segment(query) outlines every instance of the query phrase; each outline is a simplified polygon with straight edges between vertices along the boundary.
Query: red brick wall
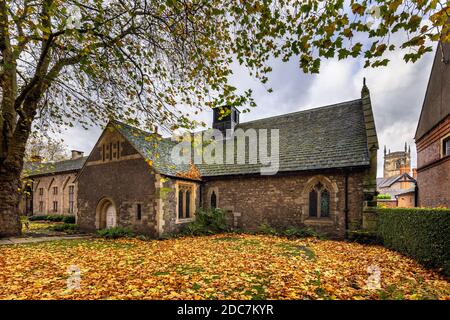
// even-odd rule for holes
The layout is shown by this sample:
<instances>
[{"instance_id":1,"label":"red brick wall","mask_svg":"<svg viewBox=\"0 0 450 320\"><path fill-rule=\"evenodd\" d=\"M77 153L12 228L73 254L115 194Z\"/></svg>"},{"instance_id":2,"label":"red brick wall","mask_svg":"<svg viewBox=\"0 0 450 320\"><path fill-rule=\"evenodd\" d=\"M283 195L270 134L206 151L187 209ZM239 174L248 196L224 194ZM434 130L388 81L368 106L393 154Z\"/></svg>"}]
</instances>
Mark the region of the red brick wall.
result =
<instances>
[{"instance_id":1,"label":"red brick wall","mask_svg":"<svg viewBox=\"0 0 450 320\"><path fill-rule=\"evenodd\" d=\"M216 189L218 206L228 211L228 219L237 224L238 228L249 230L256 230L263 224L281 228L291 226L309 226L318 231L334 237L343 237L345 233L344 209L345 205L344 181L344 173L331 173L319 175L322 182L324 178L331 187L331 213L330 218L312 219L308 217L307 197L305 193L309 183L314 183L315 174L304 174L286 175L273 177L267 176L260 176L216 179L206 182L203 188L202 198L204 207L209 207L211 190ZM350 174L348 183L349 191L349 225L351 229L358 229L361 225L363 202L363 172L355 172Z\"/></svg>"},{"instance_id":2,"label":"red brick wall","mask_svg":"<svg viewBox=\"0 0 450 320\"><path fill-rule=\"evenodd\" d=\"M450 207L450 156L442 157L442 139L450 133L450 115L445 120L430 132L417 142L417 158L418 164L417 175L417 179L419 190L418 196L419 206L424 207L440 207L438 206Z\"/></svg>"}]
</instances>

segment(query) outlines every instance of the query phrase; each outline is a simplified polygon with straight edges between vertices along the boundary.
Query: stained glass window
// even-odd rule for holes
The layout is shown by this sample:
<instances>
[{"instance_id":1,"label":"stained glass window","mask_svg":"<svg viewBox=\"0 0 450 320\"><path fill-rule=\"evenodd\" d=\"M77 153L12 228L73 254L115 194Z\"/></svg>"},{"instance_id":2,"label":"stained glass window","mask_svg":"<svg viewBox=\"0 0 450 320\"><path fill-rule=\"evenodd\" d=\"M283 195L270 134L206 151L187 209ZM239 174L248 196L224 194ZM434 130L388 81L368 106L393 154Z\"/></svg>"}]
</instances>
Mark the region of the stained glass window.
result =
<instances>
[{"instance_id":1,"label":"stained glass window","mask_svg":"<svg viewBox=\"0 0 450 320\"><path fill-rule=\"evenodd\" d=\"M321 194L321 202L320 206L321 206L320 216L323 217L327 217L329 216L330 198L329 193L327 190L323 190Z\"/></svg>"}]
</instances>

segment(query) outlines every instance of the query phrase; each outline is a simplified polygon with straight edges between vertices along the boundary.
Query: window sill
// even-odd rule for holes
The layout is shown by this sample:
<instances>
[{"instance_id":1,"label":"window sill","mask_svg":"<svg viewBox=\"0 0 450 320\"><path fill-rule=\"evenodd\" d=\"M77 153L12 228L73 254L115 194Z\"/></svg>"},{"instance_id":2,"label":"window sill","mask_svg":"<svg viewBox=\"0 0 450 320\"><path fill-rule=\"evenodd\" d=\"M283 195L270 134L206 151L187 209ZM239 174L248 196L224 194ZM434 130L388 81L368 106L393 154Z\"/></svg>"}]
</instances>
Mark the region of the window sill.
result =
<instances>
[{"instance_id":1,"label":"window sill","mask_svg":"<svg viewBox=\"0 0 450 320\"><path fill-rule=\"evenodd\" d=\"M174 223L178 224L182 224L192 222L196 219L193 217L190 218L180 219L177 218L176 222Z\"/></svg>"},{"instance_id":2,"label":"window sill","mask_svg":"<svg viewBox=\"0 0 450 320\"><path fill-rule=\"evenodd\" d=\"M334 225L334 221L330 218L311 218L309 217L303 221L305 224L310 225Z\"/></svg>"}]
</instances>

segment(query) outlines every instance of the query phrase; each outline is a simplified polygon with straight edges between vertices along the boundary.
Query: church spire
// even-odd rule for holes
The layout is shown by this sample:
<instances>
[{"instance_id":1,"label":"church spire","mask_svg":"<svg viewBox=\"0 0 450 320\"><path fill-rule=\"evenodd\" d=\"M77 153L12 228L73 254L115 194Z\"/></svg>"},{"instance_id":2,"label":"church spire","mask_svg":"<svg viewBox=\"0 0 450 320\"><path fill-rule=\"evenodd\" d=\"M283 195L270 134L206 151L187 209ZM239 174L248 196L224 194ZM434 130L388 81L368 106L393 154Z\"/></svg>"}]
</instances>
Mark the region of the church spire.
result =
<instances>
[{"instance_id":1,"label":"church spire","mask_svg":"<svg viewBox=\"0 0 450 320\"><path fill-rule=\"evenodd\" d=\"M370 92L366 84L366 79L364 76L363 81L363 86L361 92L361 98L363 98L370 95Z\"/></svg>"}]
</instances>

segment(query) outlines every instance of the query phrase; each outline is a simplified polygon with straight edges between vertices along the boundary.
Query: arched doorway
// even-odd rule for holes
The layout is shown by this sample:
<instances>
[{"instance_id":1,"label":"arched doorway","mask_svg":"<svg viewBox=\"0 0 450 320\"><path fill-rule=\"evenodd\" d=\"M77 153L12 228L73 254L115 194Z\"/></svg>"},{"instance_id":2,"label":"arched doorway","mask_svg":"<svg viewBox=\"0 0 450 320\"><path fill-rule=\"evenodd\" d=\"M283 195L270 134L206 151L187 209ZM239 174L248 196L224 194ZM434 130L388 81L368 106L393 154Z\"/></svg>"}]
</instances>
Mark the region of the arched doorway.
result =
<instances>
[{"instance_id":1,"label":"arched doorway","mask_svg":"<svg viewBox=\"0 0 450 320\"><path fill-rule=\"evenodd\" d=\"M114 203L111 199L107 198L103 198L103 199L99 201L96 211L96 228L99 229L112 228L117 226L117 214L116 207Z\"/></svg>"},{"instance_id":2,"label":"arched doorway","mask_svg":"<svg viewBox=\"0 0 450 320\"><path fill-rule=\"evenodd\" d=\"M106 209L106 227L107 229L112 228L116 226L116 211L114 206L111 202Z\"/></svg>"}]
</instances>

